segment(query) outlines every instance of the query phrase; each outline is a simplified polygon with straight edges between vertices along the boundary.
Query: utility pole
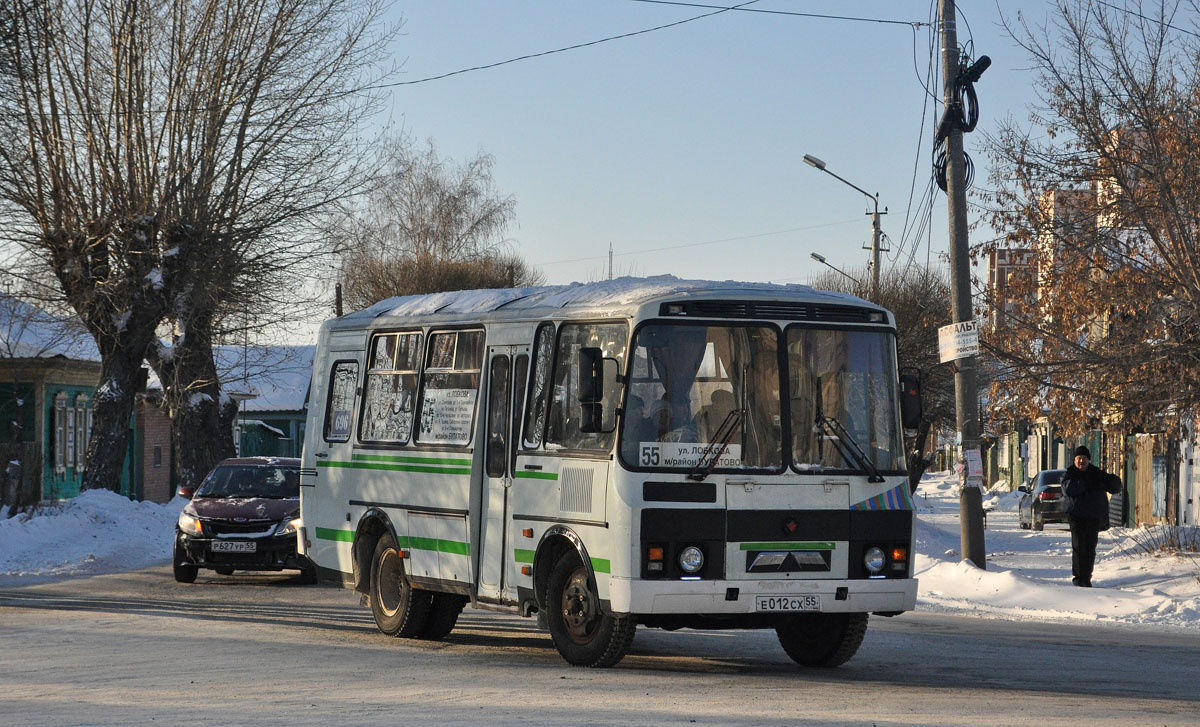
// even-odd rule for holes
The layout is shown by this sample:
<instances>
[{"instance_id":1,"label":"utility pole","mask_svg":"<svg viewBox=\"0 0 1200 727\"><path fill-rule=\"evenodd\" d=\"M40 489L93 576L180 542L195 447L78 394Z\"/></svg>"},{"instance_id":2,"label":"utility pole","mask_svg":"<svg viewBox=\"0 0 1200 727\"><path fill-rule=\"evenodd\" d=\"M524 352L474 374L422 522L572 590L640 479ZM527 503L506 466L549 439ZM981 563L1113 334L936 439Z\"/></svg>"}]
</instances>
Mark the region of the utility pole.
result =
<instances>
[{"instance_id":1,"label":"utility pole","mask_svg":"<svg viewBox=\"0 0 1200 727\"><path fill-rule=\"evenodd\" d=\"M960 497L960 520L963 560L971 560L978 568L986 568L986 551L984 543L982 506L982 477L973 475L972 468L979 454L979 421L976 355L956 359L955 384L956 421L964 457L964 479ZM966 162L964 156L962 130L955 124L946 124L946 188L949 218L949 243L953 323L972 321L974 317L968 253L968 230L966 196ZM959 81L959 50L957 40L955 0L939 0L939 25L942 47L944 115L951 113L950 105L954 102L956 85Z\"/></svg>"},{"instance_id":2,"label":"utility pole","mask_svg":"<svg viewBox=\"0 0 1200 727\"><path fill-rule=\"evenodd\" d=\"M881 248L881 235L880 212L878 206L878 194L873 198L874 204L874 209L872 213L872 220L871 269L872 273L871 282L871 301L879 303L880 258ZM886 210L881 214L886 214Z\"/></svg>"}]
</instances>

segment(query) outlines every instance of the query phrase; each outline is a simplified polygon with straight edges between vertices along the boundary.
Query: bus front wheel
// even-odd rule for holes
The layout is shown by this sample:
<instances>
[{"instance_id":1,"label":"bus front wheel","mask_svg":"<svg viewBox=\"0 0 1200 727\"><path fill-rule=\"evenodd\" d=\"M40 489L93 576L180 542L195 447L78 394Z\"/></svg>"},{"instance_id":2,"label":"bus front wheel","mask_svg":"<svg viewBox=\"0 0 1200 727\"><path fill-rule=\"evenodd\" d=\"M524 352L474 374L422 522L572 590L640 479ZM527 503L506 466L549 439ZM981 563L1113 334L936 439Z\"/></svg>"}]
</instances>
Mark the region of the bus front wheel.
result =
<instances>
[{"instance_id":1,"label":"bus front wheel","mask_svg":"<svg viewBox=\"0 0 1200 727\"><path fill-rule=\"evenodd\" d=\"M559 558L551 572L546 600L548 626L553 641L561 656L571 665L593 667L610 667L621 660L631 644L637 624L632 616L616 617L601 610L598 596L589 584L588 571L574 552L568 552Z\"/></svg>"},{"instance_id":2,"label":"bus front wheel","mask_svg":"<svg viewBox=\"0 0 1200 727\"><path fill-rule=\"evenodd\" d=\"M413 589L405 576L403 561L393 535L387 534L379 539L372 558L370 603L373 616L379 630L388 635L407 638L416 636L424 627L431 603L431 593Z\"/></svg>"},{"instance_id":3,"label":"bus front wheel","mask_svg":"<svg viewBox=\"0 0 1200 727\"><path fill-rule=\"evenodd\" d=\"M865 636L869 614L865 613L805 613L789 617L775 628L778 638L787 655L800 665L810 667L836 667L848 661L857 651Z\"/></svg>"}]
</instances>

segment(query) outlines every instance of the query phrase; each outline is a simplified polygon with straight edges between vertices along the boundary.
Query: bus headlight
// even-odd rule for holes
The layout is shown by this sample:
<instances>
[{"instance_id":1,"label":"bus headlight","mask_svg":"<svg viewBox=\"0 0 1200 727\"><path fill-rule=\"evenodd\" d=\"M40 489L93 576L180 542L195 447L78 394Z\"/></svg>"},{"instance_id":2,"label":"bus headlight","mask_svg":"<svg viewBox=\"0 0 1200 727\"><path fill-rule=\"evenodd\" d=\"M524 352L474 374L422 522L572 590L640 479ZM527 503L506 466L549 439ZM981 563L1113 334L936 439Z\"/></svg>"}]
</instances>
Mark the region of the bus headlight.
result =
<instances>
[{"instance_id":1,"label":"bus headlight","mask_svg":"<svg viewBox=\"0 0 1200 727\"><path fill-rule=\"evenodd\" d=\"M886 556L882 549L878 547L871 547L865 552L863 561L866 568L872 575L881 573L886 563Z\"/></svg>"},{"instance_id":2,"label":"bus headlight","mask_svg":"<svg viewBox=\"0 0 1200 727\"><path fill-rule=\"evenodd\" d=\"M689 574L694 574L700 571L704 564L704 555L700 548L693 546L688 546L680 551L678 560L680 566L683 571Z\"/></svg>"}]
</instances>

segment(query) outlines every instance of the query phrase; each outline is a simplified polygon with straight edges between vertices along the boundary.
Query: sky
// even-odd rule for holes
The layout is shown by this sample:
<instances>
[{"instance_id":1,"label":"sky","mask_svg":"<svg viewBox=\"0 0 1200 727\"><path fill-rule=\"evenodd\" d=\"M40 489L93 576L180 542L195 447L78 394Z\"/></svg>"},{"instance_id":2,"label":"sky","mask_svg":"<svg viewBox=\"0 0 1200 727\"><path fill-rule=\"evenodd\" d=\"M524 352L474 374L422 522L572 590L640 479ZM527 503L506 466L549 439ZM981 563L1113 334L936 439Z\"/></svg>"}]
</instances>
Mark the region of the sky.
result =
<instances>
[{"instance_id":1,"label":"sky","mask_svg":"<svg viewBox=\"0 0 1200 727\"><path fill-rule=\"evenodd\" d=\"M958 494L955 475L935 472L924 477L914 499L917 512L915 568L919 582L917 610L1012 620L1112 623L1119 625L1200 629L1200 560L1172 555L1152 557L1139 550L1126 529L1113 529L1100 534L1093 589L1078 588L1070 584L1070 533L1065 525L1049 524L1041 533L1018 528L1017 493L989 493L983 501L988 514L985 538L988 561L986 571L960 559ZM167 579L175 521L186 501L178 497L168 503L134 502L108 491L90 491L33 515L8 518L0 510L0 589L51 580L160 567Z\"/></svg>"},{"instance_id":2,"label":"sky","mask_svg":"<svg viewBox=\"0 0 1200 727\"><path fill-rule=\"evenodd\" d=\"M418 139L433 139L443 157L463 161L481 152L493 156L497 191L515 198L518 224L509 231L513 248L555 284L607 278L610 244L614 276L673 274L682 278L806 283L829 270L809 256L816 251L841 270L864 277L869 256L871 199L802 162L806 153L824 160L828 169L879 198L887 250L880 270L915 263L948 266L946 195L937 192L927 235L915 232L931 170L931 139L940 114L940 75L929 76L936 1L769 0L654 31L432 80L436 76L641 31L715 12L708 8L632 0L553 2L529 0L397 0L388 17L404 23L392 49L398 67L379 122ZM1001 14L1037 22L1045 17L1047 2L960 2L958 41L994 61L978 83L980 125L964 142L977 167L976 187L987 183L981 136L1008 115L1024 120L1033 97L1027 59L997 24ZM751 10L838 16L834 18L776 14Z\"/></svg>"}]
</instances>

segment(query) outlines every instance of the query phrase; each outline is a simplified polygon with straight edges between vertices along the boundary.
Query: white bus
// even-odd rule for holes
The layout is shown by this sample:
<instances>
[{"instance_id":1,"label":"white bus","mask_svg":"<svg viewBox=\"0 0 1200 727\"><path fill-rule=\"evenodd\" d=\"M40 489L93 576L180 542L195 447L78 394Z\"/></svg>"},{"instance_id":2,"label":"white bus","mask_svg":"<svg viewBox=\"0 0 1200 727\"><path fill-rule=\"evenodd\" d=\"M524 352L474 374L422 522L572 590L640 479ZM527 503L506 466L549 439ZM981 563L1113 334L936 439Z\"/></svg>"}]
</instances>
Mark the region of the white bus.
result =
<instances>
[{"instance_id":1,"label":"white bus","mask_svg":"<svg viewBox=\"0 0 1200 727\"><path fill-rule=\"evenodd\" d=\"M300 547L321 576L360 591L380 630L394 636L435 639L448 635L465 605L537 616L566 662L610 667L627 653L636 628L774 628L786 653L803 666L835 666L851 658L864 638L869 613L892 615L914 608L913 510L905 472L894 324L890 312L858 298L796 286L680 280L669 276L553 287L455 292L391 299L323 324L320 329L302 464Z\"/></svg>"}]
</instances>

